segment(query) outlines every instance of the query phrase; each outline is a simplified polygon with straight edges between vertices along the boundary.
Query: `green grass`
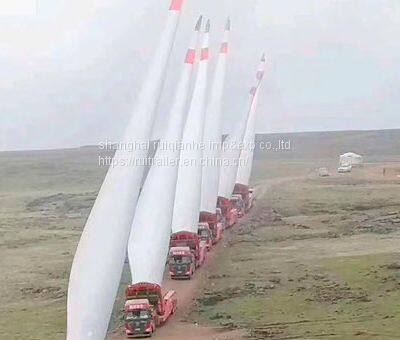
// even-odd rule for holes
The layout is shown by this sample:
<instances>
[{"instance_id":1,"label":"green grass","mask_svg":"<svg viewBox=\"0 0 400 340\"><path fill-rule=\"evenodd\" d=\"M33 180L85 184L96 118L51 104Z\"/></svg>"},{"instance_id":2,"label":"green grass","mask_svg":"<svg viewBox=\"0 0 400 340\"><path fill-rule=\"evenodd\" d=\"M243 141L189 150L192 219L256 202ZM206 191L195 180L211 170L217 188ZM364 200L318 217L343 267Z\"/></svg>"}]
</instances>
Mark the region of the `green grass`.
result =
<instances>
[{"instance_id":1,"label":"green grass","mask_svg":"<svg viewBox=\"0 0 400 340\"><path fill-rule=\"evenodd\" d=\"M260 338L302 335L304 339L325 332L337 332L340 339L353 338L354 334L365 329L369 332L394 334L394 338L400 338L398 330L399 303L394 281L380 282L380 277L397 277L396 273L379 266L391 261L395 254L389 254L380 262L376 254L366 257L319 258L318 253L296 253L295 247L309 241L327 248L331 242L326 233L334 232L342 236L352 234L360 216L371 220L376 216L399 210L399 188L391 183L371 183L363 177L356 180L337 180L332 178L283 183L268 190L265 199L259 199L257 203L260 207L250 224L258 227L242 233L235 231L231 246L222 248L201 298L210 298L216 302L208 306L199 303L199 311L192 317L206 323L223 324L227 327L238 324L250 329ZM70 267L77 243L91 206L107 170L98 166L98 149L81 149L34 152L0 153L0 254L1 264L0 287L0 339L64 339L66 328L66 294ZM369 160L394 159L392 155L398 152L398 132L373 132L373 143L365 143L371 140L371 133L355 133L301 134L293 139L293 153L256 154L252 183L258 185L270 180L311 175L318 166L337 167L337 154L351 147L366 153ZM315 301L314 281L311 274L328 273L332 280L366 290L371 302L348 303L345 299L332 304ZM269 221L263 207L272 207L283 216L291 216L281 224ZM122 290L111 321L112 328L121 323ZM377 272L367 276L370 264ZM304 225L310 229L294 228L295 223ZM307 273L311 273L305 280L297 281ZM326 318L337 318L332 321L317 321ZM129 275L124 275L123 282L129 282ZM310 287L306 292L301 286ZM371 253L375 246L371 242ZM215 299L215 294L223 294Z\"/></svg>"},{"instance_id":2,"label":"green grass","mask_svg":"<svg viewBox=\"0 0 400 340\"><path fill-rule=\"evenodd\" d=\"M360 224L368 224L379 220L382 216L389 221L397 218L392 215L400 206L400 195L397 188L383 183L363 183L357 182L334 184L319 179L281 183L270 188L265 200L258 201L255 213L257 217L250 217L244 224L241 231L234 230L227 247L220 252L207 284L198 300L199 308L192 315L193 319L206 324L213 324L230 328L237 327L249 329L254 338L265 339L299 338L303 339L326 338L339 339L400 338L398 323L400 319L400 271L388 269L386 265L400 261L399 252L375 252L375 246L386 240L378 233L373 233L367 238L354 227ZM369 242L366 255L337 255L327 232L338 235L333 239L335 246L340 246L341 251L352 253L352 245L357 249L358 237L363 237L361 242ZM277 220L271 209L291 218ZM325 249L333 247L329 257ZM308 228L295 228L298 223ZM389 232L399 231L397 227ZM314 247L306 247L311 242Z\"/></svg>"}]
</instances>

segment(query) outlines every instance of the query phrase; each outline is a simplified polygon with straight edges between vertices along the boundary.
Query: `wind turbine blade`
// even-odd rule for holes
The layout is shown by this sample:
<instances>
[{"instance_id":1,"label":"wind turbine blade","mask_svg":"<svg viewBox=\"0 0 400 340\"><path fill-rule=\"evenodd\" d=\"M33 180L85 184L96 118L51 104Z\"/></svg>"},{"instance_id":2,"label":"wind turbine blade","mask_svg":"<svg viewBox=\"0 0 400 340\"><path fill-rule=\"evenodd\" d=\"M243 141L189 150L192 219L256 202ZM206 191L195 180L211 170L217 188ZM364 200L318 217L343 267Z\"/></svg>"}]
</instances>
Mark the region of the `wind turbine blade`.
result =
<instances>
[{"instance_id":1,"label":"wind turbine blade","mask_svg":"<svg viewBox=\"0 0 400 340\"><path fill-rule=\"evenodd\" d=\"M175 200L172 223L172 232L187 231L192 232L197 234L201 194L202 168L201 162L203 157L201 146L203 139L205 116L207 91L208 77L209 53L209 36L210 24L208 20L206 26L206 30L203 37L200 62L192 99L183 135L182 142L183 147L180 154L180 162L176 190Z\"/></svg>"},{"instance_id":2,"label":"wind turbine blade","mask_svg":"<svg viewBox=\"0 0 400 340\"><path fill-rule=\"evenodd\" d=\"M238 164L238 170L236 179L236 183L244 185L248 187L249 185L253 162L254 155L255 137L255 131L256 117L259 93L260 90L257 90L255 96L252 107L250 112L246 130L243 143L246 147L241 151Z\"/></svg>"},{"instance_id":3,"label":"wind turbine blade","mask_svg":"<svg viewBox=\"0 0 400 340\"><path fill-rule=\"evenodd\" d=\"M128 251L132 283L147 282L161 285L167 256L170 236L172 215L178 171L179 150L178 146L182 138L191 81L196 53L196 48L202 19L199 19L189 48L186 57L182 73L178 84L174 101L169 116L165 135L160 141L158 149L154 158L154 163L150 170L138 201L128 245Z\"/></svg>"},{"instance_id":4,"label":"wind turbine blade","mask_svg":"<svg viewBox=\"0 0 400 340\"><path fill-rule=\"evenodd\" d=\"M131 152L125 148L116 151L113 161L113 165L109 169L83 231L74 259L71 270L68 290L67 313L67 340L101 340L106 337L107 329L119 285L126 253L127 244L144 170L144 166L134 166L135 161L146 159L148 148L137 148ZM147 143L151 135L156 110L163 85L168 62L174 42L183 1L173 0L170 9L166 25L143 87L139 96L136 107L125 133L123 144Z\"/></svg>"},{"instance_id":5,"label":"wind turbine blade","mask_svg":"<svg viewBox=\"0 0 400 340\"><path fill-rule=\"evenodd\" d=\"M241 120L240 120L232 134L230 134L224 142L224 146L222 154L222 158L224 161L221 168L221 172L218 192L218 196L230 199L234 189L238 170L238 163L241 150L240 146L242 145L244 138L249 117L253 107L255 97L263 79L265 71L266 61L265 55L263 55L256 75L256 84L250 92L249 101L248 106Z\"/></svg>"},{"instance_id":6,"label":"wind turbine blade","mask_svg":"<svg viewBox=\"0 0 400 340\"><path fill-rule=\"evenodd\" d=\"M204 134L204 150L203 154L204 162L202 181L201 206L199 210L215 214L216 210L220 170L222 139L222 101L224 90L226 74L226 68L229 46L229 36L231 25L229 17L226 24L224 35L219 54L213 82L211 89L211 97L207 107Z\"/></svg>"}]
</instances>

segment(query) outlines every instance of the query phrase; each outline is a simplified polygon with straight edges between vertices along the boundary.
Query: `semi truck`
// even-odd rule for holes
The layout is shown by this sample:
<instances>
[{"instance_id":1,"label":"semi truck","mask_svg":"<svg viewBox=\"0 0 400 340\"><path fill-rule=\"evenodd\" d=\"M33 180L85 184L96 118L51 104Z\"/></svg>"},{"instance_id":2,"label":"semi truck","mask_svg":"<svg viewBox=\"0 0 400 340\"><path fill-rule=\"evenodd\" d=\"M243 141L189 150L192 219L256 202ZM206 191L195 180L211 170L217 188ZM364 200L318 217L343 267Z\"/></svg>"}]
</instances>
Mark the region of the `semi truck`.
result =
<instances>
[{"instance_id":1,"label":"semi truck","mask_svg":"<svg viewBox=\"0 0 400 340\"><path fill-rule=\"evenodd\" d=\"M198 225L198 235L200 239L201 244L208 250L209 252L213 244L212 237L212 232L210 227L208 223L206 222L200 222Z\"/></svg>"},{"instance_id":2,"label":"semi truck","mask_svg":"<svg viewBox=\"0 0 400 340\"><path fill-rule=\"evenodd\" d=\"M234 190L233 194L236 195L240 195L242 198L244 202L245 206L245 210L246 214L251 208L253 203L254 198L253 189L250 188L246 185L241 184L237 183L234 188Z\"/></svg>"},{"instance_id":3,"label":"semi truck","mask_svg":"<svg viewBox=\"0 0 400 340\"><path fill-rule=\"evenodd\" d=\"M168 291L163 297L161 287L161 285L143 282L127 286L126 291L125 290L126 299L124 311L125 311L125 333L128 338L142 337L145 336L151 337L157 327L164 324L170 316L174 314L177 308L177 299L176 292L172 290Z\"/></svg>"},{"instance_id":4,"label":"semi truck","mask_svg":"<svg viewBox=\"0 0 400 340\"><path fill-rule=\"evenodd\" d=\"M212 243L213 245L217 243L222 238L223 228L224 230L223 217L220 209L217 209L215 214L207 212L202 212L200 213L200 217L199 219L200 223L207 223L211 231L211 235Z\"/></svg>"},{"instance_id":5,"label":"semi truck","mask_svg":"<svg viewBox=\"0 0 400 340\"><path fill-rule=\"evenodd\" d=\"M233 194L231 197L231 201L233 206L236 210L239 218L241 218L245 215L246 211L246 205L241 195L239 194Z\"/></svg>"},{"instance_id":6,"label":"semi truck","mask_svg":"<svg viewBox=\"0 0 400 340\"><path fill-rule=\"evenodd\" d=\"M186 231L181 231L171 235L170 242L170 249L177 247L189 247L195 258L195 268L199 267L205 262L207 250L204 244L200 242L200 238L198 234Z\"/></svg>"},{"instance_id":7,"label":"semi truck","mask_svg":"<svg viewBox=\"0 0 400 340\"><path fill-rule=\"evenodd\" d=\"M221 209L222 214L224 217L226 221L226 226L227 228L231 227L238 222L238 214L237 210L233 207L233 202L229 199L219 196L218 199L217 205L219 209Z\"/></svg>"},{"instance_id":8,"label":"semi truck","mask_svg":"<svg viewBox=\"0 0 400 340\"><path fill-rule=\"evenodd\" d=\"M196 267L196 259L194 254L189 247L171 247L168 258L168 264L169 272L171 279L191 279L195 271Z\"/></svg>"}]
</instances>

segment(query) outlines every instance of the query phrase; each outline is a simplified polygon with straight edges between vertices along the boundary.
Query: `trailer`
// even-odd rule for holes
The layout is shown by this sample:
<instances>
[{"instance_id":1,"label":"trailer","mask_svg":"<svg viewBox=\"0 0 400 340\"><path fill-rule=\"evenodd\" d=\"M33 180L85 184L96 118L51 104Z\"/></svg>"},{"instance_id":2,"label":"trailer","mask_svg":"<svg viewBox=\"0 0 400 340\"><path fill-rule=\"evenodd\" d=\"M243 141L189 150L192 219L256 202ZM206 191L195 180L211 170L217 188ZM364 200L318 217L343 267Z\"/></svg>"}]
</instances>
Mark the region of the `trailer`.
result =
<instances>
[{"instance_id":1,"label":"trailer","mask_svg":"<svg viewBox=\"0 0 400 340\"><path fill-rule=\"evenodd\" d=\"M197 268L201 266L205 262L207 250L204 244L200 241L200 237L196 234L191 232L185 231L181 231L171 235L170 242L170 249L176 247L189 247L191 251L195 257L196 261L195 266Z\"/></svg>"},{"instance_id":2,"label":"trailer","mask_svg":"<svg viewBox=\"0 0 400 340\"><path fill-rule=\"evenodd\" d=\"M186 279L190 280L195 272L196 266L196 259L194 254L189 247L171 247L168 258L168 264L169 272L171 279Z\"/></svg>"},{"instance_id":3,"label":"trailer","mask_svg":"<svg viewBox=\"0 0 400 340\"><path fill-rule=\"evenodd\" d=\"M166 322L170 316L174 314L177 308L177 301L176 292L172 290L168 291L163 297L160 285L144 282L131 285L128 286L125 292L126 297L125 308L125 333L128 338L140 337L147 336L151 337L155 330Z\"/></svg>"},{"instance_id":4,"label":"trailer","mask_svg":"<svg viewBox=\"0 0 400 340\"><path fill-rule=\"evenodd\" d=\"M215 214L207 212L201 212L200 215L199 222L202 223L207 223L211 231L211 236L213 245L217 243L221 240L224 227L223 216L221 211L218 207Z\"/></svg>"}]
</instances>

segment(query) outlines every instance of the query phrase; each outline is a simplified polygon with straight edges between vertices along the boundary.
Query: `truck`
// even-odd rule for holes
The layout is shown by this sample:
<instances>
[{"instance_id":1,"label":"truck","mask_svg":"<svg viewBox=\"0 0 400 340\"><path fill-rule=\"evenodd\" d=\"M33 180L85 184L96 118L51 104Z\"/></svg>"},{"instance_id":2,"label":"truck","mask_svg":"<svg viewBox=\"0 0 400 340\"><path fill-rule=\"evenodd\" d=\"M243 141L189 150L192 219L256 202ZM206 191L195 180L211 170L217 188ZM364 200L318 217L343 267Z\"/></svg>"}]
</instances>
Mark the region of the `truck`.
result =
<instances>
[{"instance_id":1,"label":"truck","mask_svg":"<svg viewBox=\"0 0 400 340\"><path fill-rule=\"evenodd\" d=\"M170 242L170 249L176 247L189 247L195 258L195 267L196 269L202 265L205 262L207 250L204 244L200 242L200 238L198 234L186 231L181 231L171 235Z\"/></svg>"},{"instance_id":2,"label":"truck","mask_svg":"<svg viewBox=\"0 0 400 340\"><path fill-rule=\"evenodd\" d=\"M226 220L223 214L222 215L222 210L220 208L216 208L216 214L218 223L221 225L222 231L226 229Z\"/></svg>"},{"instance_id":3,"label":"truck","mask_svg":"<svg viewBox=\"0 0 400 340\"><path fill-rule=\"evenodd\" d=\"M244 216L246 212L246 206L245 202L240 194L233 194L231 198L231 201L236 210L238 214L239 219L240 218Z\"/></svg>"},{"instance_id":4,"label":"truck","mask_svg":"<svg viewBox=\"0 0 400 340\"><path fill-rule=\"evenodd\" d=\"M338 173L348 173L352 172L352 165L350 164L342 164L338 169Z\"/></svg>"},{"instance_id":5,"label":"truck","mask_svg":"<svg viewBox=\"0 0 400 340\"><path fill-rule=\"evenodd\" d=\"M248 208L247 212L252 208L254 203L255 199L254 189L253 188L249 188L249 195L248 204Z\"/></svg>"},{"instance_id":6,"label":"truck","mask_svg":"<svg viewBox=\"0 0 400 340\"><path fill-rule=\"evenodd\" d=\"M151 337L155 330L166 322L170 316L174 314L177 308L177 299L176 292L172 290L168 291L163 297L161 287L161 285L144 282L127 286L125 293L126 299L124 311L125 313L125 333L128 338L142 337L145 336Z\"/></svg>"},{"instance_id":7,"label":"truck","mask_svg":"<svg viewBox=\"0 0 400 340\"><path fill-rule=\"evenodd\" d=\"M211 235L212 243L213 245L217 243L222 237L222 235L224 227L223 217L222 213L220 209L217 209L215 214L207 212L204 211L200 213L199 222L202 223L207 223L211 231Z\"/></svg>"},{"instance_id":8,"label":"truck","mask_svg":"<svg viewBox=\"0 0 400 340\"><path fill-rule=\"evenodd\" d=\"M190 280L195 272L196 266L196 259L194 254L189 247L171 247L169 253L168 260L168 264L169 272L171 279L186 279Z\"/></svg>"},{"instance_id":9,"label":"truck","mask_svg":"<svg viewBox=\"0 0 400 340\"><path fill-rule=\"evenodd\" d=\"M226 221L226 227L228 228L232 226L237 223L238 219L238 213L231 200L224 197L219 196L218 199L217 203L217 207L222 210L221 211L223 216Z\"/></svg>"},{"instance_id":10,"label":"truck","mask_svg":"<svg viewBox=\"0 0 400 340\"><path fill-rule=\"evenodd\" d=\"M198 225L198 235L200 239L201 245L202 243L207 250L209 252L213 244L212 237L212 232L210 227L208 223L206 222L200 222Z\"/></svg>"},{"instance_id":11,"label":"truck","mask_svg":"<svg viewBox=\"0 0 400 340\"><path fill-rule=\"evenodd\" d=\"M251 208L253 204L254 197L253 190L246 185L241 184L237 183L235 185L233 194L236 195L240 195L244 201L245 209L246 214Z\"/></svg>"}]
</instances>

